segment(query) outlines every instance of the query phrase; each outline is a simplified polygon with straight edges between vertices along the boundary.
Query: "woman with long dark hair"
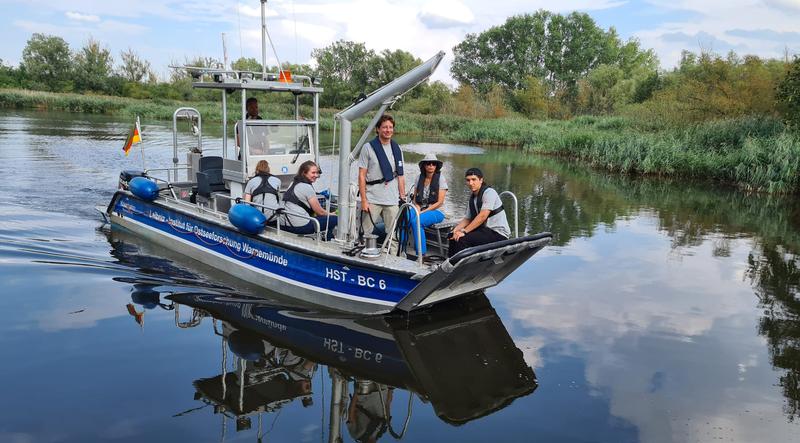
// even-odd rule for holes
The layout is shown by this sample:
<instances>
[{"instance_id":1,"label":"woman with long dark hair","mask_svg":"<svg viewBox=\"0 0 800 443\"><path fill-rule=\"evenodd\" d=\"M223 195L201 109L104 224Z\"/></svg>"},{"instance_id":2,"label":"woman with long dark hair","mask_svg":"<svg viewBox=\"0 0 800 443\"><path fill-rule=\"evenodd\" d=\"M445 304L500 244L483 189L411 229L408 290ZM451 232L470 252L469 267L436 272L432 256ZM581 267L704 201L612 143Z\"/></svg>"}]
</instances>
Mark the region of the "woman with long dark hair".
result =
<instances>
[{"instance_id":1,"label":"woman with long dark hair","mask_svg":"<svg viewBox=\"0 0 800 443\"><path fill-rule=\"evenodd\" d=\"M327 235L322 238L329 240L334 236L334 229L338 223L338 217L334 214L327 212L320 204L313 186L320 174L318 165L310 160L301 164L291 186L287 190L283 196L285 215L281 228L289 232L302 235L315 233L315 224L304 215L316 218L320 225L320 232L327 231Z\"/></svg>"},{"instance_id":2,"label":"woman with long dark hair","mask_svg":"<svg viewBox=\"0 0 800 443\"><path fill-rule=\"evenodd\" d=\"M420 235L421 251L417 250L417 254L426 254L426 240L424 228L443 221L445 217L443 207L448 186L446 179L441 173L443 162L439 161L435 154L429 153L419 162L420 174L412 196L412 202L420 212ZM409 221L414 239L414 248L417 249L416 213L409 210Z\"/></svg>"}]
</instances>

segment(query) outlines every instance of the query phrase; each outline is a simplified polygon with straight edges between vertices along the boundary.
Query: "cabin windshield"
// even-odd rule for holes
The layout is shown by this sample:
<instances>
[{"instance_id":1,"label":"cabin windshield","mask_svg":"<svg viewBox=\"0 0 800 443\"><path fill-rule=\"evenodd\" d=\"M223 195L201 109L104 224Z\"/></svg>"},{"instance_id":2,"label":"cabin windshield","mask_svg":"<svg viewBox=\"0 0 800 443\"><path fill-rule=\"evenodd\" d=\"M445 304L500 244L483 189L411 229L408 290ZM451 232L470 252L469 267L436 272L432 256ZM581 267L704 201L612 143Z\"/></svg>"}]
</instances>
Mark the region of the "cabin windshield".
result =
<instances>
[{"instance_id":1,"label":"cabin windshield","mask_svg":"<svg viewBox=\"0 0 800 443\"><path fill-rule=\"evenodd\" d=\"M314 160L314 153L312 149L314 145L314 122L298 121L247 120L246 125L246 137L238 137L246 139L248 149L244 150L243 155L246 159L248 174L252 175L259 160L267 160L270 164L272 173L279 176L294 175L297 171L298 166L306 160ZM241 121L236 123L236 133L240 134Z\"/></svg>"}]
</instances>

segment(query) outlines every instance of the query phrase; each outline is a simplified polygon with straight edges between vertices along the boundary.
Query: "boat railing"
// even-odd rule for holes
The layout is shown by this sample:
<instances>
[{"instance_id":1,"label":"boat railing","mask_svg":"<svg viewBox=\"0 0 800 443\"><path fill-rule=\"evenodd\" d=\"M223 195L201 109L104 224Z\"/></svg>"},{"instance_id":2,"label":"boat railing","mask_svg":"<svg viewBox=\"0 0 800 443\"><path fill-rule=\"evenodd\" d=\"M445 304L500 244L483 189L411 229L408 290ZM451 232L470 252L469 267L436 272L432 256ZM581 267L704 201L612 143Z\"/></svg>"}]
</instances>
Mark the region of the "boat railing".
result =
<instances>
[{"instance_id":1,"label":"boat railing","mask_svg":"<svg viewBox=\"0 0 800 443\"><path fill-rule=\"evenodd\" d=\"M176 326L183 329L193 328L199 325L204 317L207 316L204 311L194 308L192 310L192 315L190 320L186 321L181 321L180 316L180 309L179 311L180 304L175 303L174 317Z\"/></svg>"},{"instance_id":2,"label":"boat railing","mask_svg":"<svg viewBox=\"0 0 800 443\"><path fill-rule=\"evenodd\" d=\"M514 232L515 238L519 238L518 225L518 200L516 196L513 192L509 191L504 191L499 194L500 199L505 195L509 195L512 199L514 204Z\"/></svg>"},{"instance_id":3,"label":"boat railing","mask_svg":"<svg viewBox=\"0 0 800 443\"><path fill-rule=\"evenodd\" d=\"M387 235L381 248L386 250L386 255L388 258L391 241L396 228L405 208L411 209L415 212L416 218L415 228L417 234L415 238L416 240L417 261L420 266L423 266L423 256L421 253L421 240L420 211L413 203L408 202L401 205L399 209L398 215L393 221L391 229L386 231ZM399 246L399 240L398 241L398 248Z\"/></svg>"},{"instance_id":4,"label":"boat railing","mask_svg":"<svg viewBox=\"0 0 800 443\"><path fill-rule=\"evenodd\" d=\"M152 172L167 172L167 179L165 180L150 176L151 178L164 181L169 184L171 184L171 181L178 181L177 174L179 170L187 170L187 181L192 181L188 176L188 171L192 169L189 164L178 164L173 167L163 168L156 168L146 169L143 174L148 175ZM171 180L169 172L173 172L173 177Z\"/></svg>"},{"instance_id":5,"label":"boat railing","mask_svg":"<svg viewBox=\"0 0 800 443\"><path fill-rule=\"evenodd\" d=\"M178 198L170 181L157 177L149 176L148 174L148 178L155 181L157 183L161 182L165 183L167 187L170 191L174 199L178 200ZM153 171L151 170L145 170L145 174L146 176L149 171Z\"/></svg>"},{"instance_id":6,"label":"boat railing","mask_svg":"<svg viewBox=\"0 0 800 443\"><path fill-rule=\"evenodd\" d=\"M314 217L309 216L305 214L301 214L292 212L291 215L312 221L315 228L315 241L318 245L320 241L321 226L318 220ZM279 214L285 214L285 208L278 206L259 204L251 201L249 202L243 202L241 199L231 198L231 200L248 204L252 206L275 211ZM280 217L276 217L276 229L280 234L281 219Z\"/></svg>"}]
</instances>

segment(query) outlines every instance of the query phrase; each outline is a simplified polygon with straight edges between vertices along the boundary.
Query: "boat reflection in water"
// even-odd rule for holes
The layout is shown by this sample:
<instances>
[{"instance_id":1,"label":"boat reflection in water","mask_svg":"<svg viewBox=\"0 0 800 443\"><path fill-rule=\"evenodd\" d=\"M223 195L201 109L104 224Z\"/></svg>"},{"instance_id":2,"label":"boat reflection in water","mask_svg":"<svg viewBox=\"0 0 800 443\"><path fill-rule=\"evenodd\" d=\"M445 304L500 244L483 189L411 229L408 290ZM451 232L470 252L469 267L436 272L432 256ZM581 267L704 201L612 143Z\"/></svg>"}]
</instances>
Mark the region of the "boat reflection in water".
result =
<instances>
[{"instance_id":1,"label":"boat reflection in water","mask_svg":"<svg viewBox=\"0 0 800 443\"><path fill-rule=\"evenodd\" d=\"M438 416L447 423L459 425L502 409L517 398L532 393L537 387L536 377L484 295L478 294L411 314L362 317L317 312L275 305L261 298L185 292L166 295L164 304L147 299L151 305L174 309L176 325L181 328L198 327L208 316L222 342L222 374L194 381L195 399L214 406L214 413L223 414L223 434L228 419L234 419L237 431L252 428L252 417L257 416L260 439L263 413L276 412L289 402L299 401L304 406L312 405L312 377L321 369L331 379L329 441L341 441L344 431L357 441L374 441L387 434L401 438L411 419L413 394L430 403ZM407 418L391 420L389 410L396 398L395 387L409 391Z\"/></svg>"}]
</instances>

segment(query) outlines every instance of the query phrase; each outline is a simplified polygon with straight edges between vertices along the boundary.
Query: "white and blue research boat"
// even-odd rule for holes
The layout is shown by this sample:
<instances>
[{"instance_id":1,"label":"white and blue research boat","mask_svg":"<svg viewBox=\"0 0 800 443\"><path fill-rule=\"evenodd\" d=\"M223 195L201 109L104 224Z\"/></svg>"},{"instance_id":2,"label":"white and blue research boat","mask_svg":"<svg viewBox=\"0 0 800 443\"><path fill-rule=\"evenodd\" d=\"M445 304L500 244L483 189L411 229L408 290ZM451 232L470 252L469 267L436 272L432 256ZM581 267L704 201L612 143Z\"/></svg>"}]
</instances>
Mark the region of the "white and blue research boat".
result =
<instances>
[{"instance_id":1,"label":"white and blue research boat","mask_svg":"<svg viewBox=\"0 0 800 443\"><path fill-rule=\"evenodd\" d=\"M252 224L237 224L237 217L229 217L229 211L246 205L241 202L245 185L260 160L268 160L273 174L281 177L284 192L300 164L307 160L319 161L319 96L323 92L314 78L281 72L274 74L203 68L185 68L194 78L193 87L217 90L221 94L222 117L221 156L203 154L202 116L193 108L179 108L173 115L173 163L170 167L121 172L119 189L103 212L115 229L124 229L193 259L206 263L237 277L291 297L340 310L358 312L386 312L396 309L407 311L495 286L551 241L550 233L519 237L465 250L437 264L390 254L392 236L379 248L369 248L370 254L352 254L358 248L357 185L351 177L351 166L379 117L400 97L432 74L445 55L440 53L335 115L339 133L338 194L324 200L322 204L340 215L335 240L324 242L320 235L300 236L282 230L280 225L252 230ZM294 99L294 118L285 120L247 120L245 102L249 96L268 94L289 94ZM178 124L179 119L189 119L196 134L196 144L185 153L185 163L179 163ZM352 122L371 111L376 113L351 151ZM241 102L241 117L231 126L228 121L227 101L230 94L239 94ZM314 114L307 119L300 116L301 100L312 105ZM229 146L229 136L238 143L242 148ZM428 235L433 242L438 236Z\"/></svg>"}]
</instances>

